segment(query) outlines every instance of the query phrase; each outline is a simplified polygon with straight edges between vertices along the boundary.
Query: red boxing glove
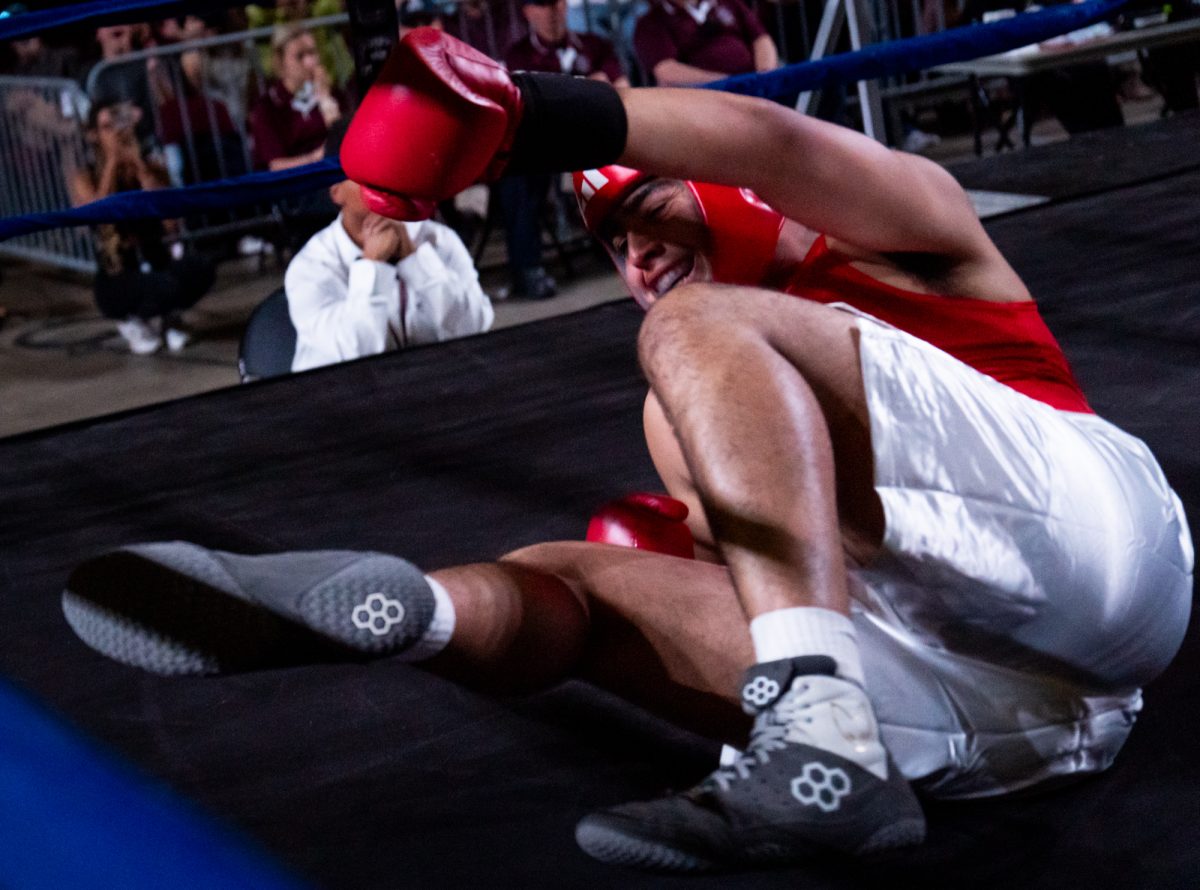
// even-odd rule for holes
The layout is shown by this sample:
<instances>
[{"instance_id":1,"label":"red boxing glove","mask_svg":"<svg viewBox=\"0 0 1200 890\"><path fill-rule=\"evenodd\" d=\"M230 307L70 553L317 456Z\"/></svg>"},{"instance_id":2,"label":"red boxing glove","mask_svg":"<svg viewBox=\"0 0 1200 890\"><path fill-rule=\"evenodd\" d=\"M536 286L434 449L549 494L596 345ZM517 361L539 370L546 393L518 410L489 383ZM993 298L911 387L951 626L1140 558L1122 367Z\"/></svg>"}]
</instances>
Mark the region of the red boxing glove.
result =
<instances>
[{"instance_id":1,"label":"red boxing glove","mask_svg":"<svg viewBox=\"0 0 1200 890\"><path fill-rule=\"evenodd\" d=\"M368 209L393 218L408 219L428 218L437 202L451 197L477 181L498 177L505 166L524 109L521 94L502 65L438 29L415 28L394 48L354 116L340 151L341 164L349 179L360 184Z\"/></svg>"},{"instance_id":2,"label":"red boxing glove","mask_svg":"<svg viewBox=\"0 0 1200 890\"><path fill-rule=\"evenodd\" d=\"M437 205L436 201L403 197L373 190L364 186L359 186L366 208L372 212L392 219L415 221L429 219L434 215Z\"/></svg>"},{"instance_id":3,"label":"red boxing glove","mask_svg":"<svg viewBox=\"0 0 1200 890\"><path fill-rule=\"evenodd\" d=\"M692 535L685 521L689 511L685 504L666 495L647 493L634 493L602 506L592 518L587 529L586 540L642 549L689 559L694 559L694 547Z\"/></svg>"}]
</instances>

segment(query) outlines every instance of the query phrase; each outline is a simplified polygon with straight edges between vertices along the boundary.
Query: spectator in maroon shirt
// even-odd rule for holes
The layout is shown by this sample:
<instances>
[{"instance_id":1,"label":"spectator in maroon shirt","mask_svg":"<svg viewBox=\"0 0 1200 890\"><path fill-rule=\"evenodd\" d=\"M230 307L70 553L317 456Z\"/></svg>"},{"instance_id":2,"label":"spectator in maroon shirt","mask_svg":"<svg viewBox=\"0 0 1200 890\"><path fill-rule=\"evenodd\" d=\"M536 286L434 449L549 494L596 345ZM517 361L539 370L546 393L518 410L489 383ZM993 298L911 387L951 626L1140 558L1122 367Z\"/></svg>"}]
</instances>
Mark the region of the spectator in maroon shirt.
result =
<instances>
[{"instance_id":1,"label":"spectator in maroon shirt","mask_svg":"<svg viewBox=\"0 0 1200 890\"><path fill-rule=\"evenodd\" d=\"M510 69L575 75L608 81L626 87L629 82L610 42L595 35L571 32L567 27L566 0L523 0L522 11L529 33L510 44L503 60ZM514 295L534 299L548 298L556 293L556 284L541 265L541 238L539 223L553 179L549 175L508 176L496 184L494 193L498 197L506 233L506 246Z\"/></svg>"},{"instance_id":2,"label":"spectator in maroon shirt","mask_svg":"<svg viewBox=\"0 0 1200 890\"><path fill-rule=\"evenodd\" d=\"M529 26L529 32L510 46L505 54L505 64L512 70L519 70L568 74L604 80L619 86L625 86L629 83L611 42L595 35L570 31L567 26L566 0L526 0L522 6L523 15Z\"/></svg>"},{"instance_id":3,"label":"spectator in maroon shirt","mask_svg":"<svg viewBox=\"0 0 1200 890\"><path fill-rule=\"evenodd\" d=\"M271 43L275 77L268 81L266 90L249 111L249 125L256 165L274 172L322 160L329 126L341 117L341 104L332 92L330 75L321 65L316 39L298 22L276 26ZM278 206L284 218L284 242L275 246L294 251L336 216L337 210L324 189L281 200Z\"/></svg>"},{"instance_id":4,"label":"spectator in maroon shirt","mask_svg":"<svg viewBox=\"0 0 1200 890\"><path fill-rule=\"evenodd\" d=\"M249 116L250 131L254 142L254 155L257 165L273 171L285 169L321 160L329 126L341 116L340 104L330 89L330 77L321 65L315 38L301 25L289 24L276 27L272 40L273 61L276 76L269 81L264 93L251 109Z\"/></svg>"},{"instance_id":5,"label":"spectator in maroon shirt","mask_svg":"<svg viewBox=\"0 0 1200 890\"><path fill-rule=\"evenodd\" d=\"M739 0L652 0L650 8L637 22L634 35L634 44L639 61L661 86L686 85L713 81L730 75L773 70L779 62L776 47L754 12Z\"/></svg>"},{"instance_id":6,"label":"spectator in maroon shirt","mask_svg":"<svg viewBox=\"0 0 1200 890\"><path fill-rule=\"evenodd\" d=\"M240 135L226 105L209 90L205 82L205 56L198 50L188 50L179 57L180 78L175 85L178 91L159 108L159 134L169 158L174 154L178 156L182 166L183 180L188 183L239 175L245 172Z\"/></svg>"}]
</instances>

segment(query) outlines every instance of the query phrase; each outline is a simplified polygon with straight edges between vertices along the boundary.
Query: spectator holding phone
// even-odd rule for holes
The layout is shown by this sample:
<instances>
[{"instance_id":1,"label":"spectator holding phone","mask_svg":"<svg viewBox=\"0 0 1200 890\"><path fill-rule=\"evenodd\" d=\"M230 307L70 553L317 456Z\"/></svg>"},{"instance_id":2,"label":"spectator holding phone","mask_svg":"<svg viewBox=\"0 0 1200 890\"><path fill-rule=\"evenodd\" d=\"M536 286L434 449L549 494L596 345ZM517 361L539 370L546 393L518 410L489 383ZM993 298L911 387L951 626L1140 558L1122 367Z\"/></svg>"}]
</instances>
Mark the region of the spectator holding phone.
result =
<instances>
[{"instance_id":1,"label":"spectator holding phone","mask_svg":"<svg viewBox=\"0 0 1200 890\"><path fill-rule=\"evenodd\" d=\"M176 229L175 221L151 219L102 224L94 228L98 269L93 286L100 313L118 321L117 329L135 355L157 352L164 342L171 351L181 350L190 339L180 322L179 314L192 306L211 288L215 277L212 263L200 255L186 255L176 243L174 251L164 239ZM122 192L158 189L168 184L168 173L161 164L144 156L136 134L142 111L129 102L94 103L87 120L86 135L94 154L94 163L74 173L68 184L73 203L77 206Z\"/></svg>"}]
</instances>

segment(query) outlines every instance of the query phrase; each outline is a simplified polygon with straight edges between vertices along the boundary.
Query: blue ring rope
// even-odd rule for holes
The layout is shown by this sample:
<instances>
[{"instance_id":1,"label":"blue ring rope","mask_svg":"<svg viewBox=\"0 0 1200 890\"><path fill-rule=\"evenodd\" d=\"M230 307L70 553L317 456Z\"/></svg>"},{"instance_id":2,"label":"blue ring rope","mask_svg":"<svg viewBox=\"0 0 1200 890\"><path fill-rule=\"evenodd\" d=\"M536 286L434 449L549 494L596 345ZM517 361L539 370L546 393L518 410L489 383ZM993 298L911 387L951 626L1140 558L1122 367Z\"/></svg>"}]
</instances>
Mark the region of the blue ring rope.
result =
<instances>
[{"instance_id":1,"label":"blue ring rope","mask_svg":"<svg viewBox=\"0 0 1200 890\"><path fill-rule=\"evenodd\" d=\"M0 240L53 228L145 219L169 219L197 213L272 202L332 185L346 178L335 158L276 172L262 172L187 186L115 194L75 208L34 213L0 219Z\"/></svg>"},{"instance_id":2,"label":"blue ring rope","mask_svg":"<svg viewBox=\"0 0 1200 890\"><path fill-rule=\"evenodd\" d=\"M899 39L867 46L860 50L787 66L768 73L738 75L703 85L707 88L793 103L801 92L821 89L835 84L874 79L925 70L936 66L997 54L1076 30L1109 17L1130 0L1099 0L1095 2L1058 6L988 24L969 25L929 35Z\"/></svg>"},{"instance_id":3,"label":"blue ring rope","mask_svg":"<svg viewBox=\"0 0 1200 890\"><path fill-rule=\"evenodd\" d=\"M969 26L935 34L872 45L860 50L787 66L765 74L733 76L704 87L772 99L794 99L799 92L845 83L924 70L937 65L994 54L1048 39L1108 18L1129 0L1090 0L1084 3L1055 7L989 24ZM184 187L113 195L78 208L27 214L0 219L0 240L60 227L150 218L173 218L203 211L222 210L299 195L336 182L345 177L336 161L328 159L312 164L273 173L258 173ZM102 8L115 16L118 5L124 11L175 6L216 6L224 3L180 3L175 0L125 0L121 3L82 3L79 8ZM13 17L13 22L35 14Z\"/></svg>"},{"instance_id":4,"label":"blue ring rope","mask_svg":"<svg viewBox=\"0 0 1200 890\"><path fill-rule=\"evenodd\" d=\"M236 4L227 0L90 0L63 7L21 13L0 18L0 41L6 41L65 27L87 23L93 26L144 21L148 18L165 18L203 10L224 9Z\"/></svg>"}]
</instances>

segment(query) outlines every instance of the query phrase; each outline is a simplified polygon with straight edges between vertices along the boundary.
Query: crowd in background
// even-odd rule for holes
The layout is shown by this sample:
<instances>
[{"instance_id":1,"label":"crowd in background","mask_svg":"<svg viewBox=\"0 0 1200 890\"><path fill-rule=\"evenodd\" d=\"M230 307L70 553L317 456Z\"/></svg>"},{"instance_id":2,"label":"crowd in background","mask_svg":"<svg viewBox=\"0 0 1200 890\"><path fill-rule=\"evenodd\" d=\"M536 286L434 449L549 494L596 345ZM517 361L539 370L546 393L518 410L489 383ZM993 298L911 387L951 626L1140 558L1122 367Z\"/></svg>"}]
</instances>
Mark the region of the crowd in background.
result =
<instances>
[{"instance_id":1,"label":"crowd in background","mask_svg":"<svg viewBox=\"0 0 1200 890\"><path fill-rule=\"evenodd\" d=\"M331 126L353 109L357 85L345 22L320 23L345 11L341 0L278 0L272 5L256 5L142 23L106 25L86 32L63 30L16 40L3 47L0 73L31 78L65 78L77 81L86 100L80 108L33 90L6 89L3 99L9 112L19 111L21 124L54 139L82 129L86 143L85 161L61 172L71 201L77 205L127 191L206 182L258 170L279 171L321 159ZM614 30L608 7L591 6L596 18L569 22L567 0L470 0L453 6L410 0L398 9L401 31L423 24L444 28L512 67L600 78L617 83L684 83L776 66L779 54L757 15L740 0L701 0L700 4L660 0L653 5L624 4L626 33L611 39L581 29ZM296 251L330 222L339 209L325 192L280 201L271 211L283 225L257 228L247 214L225 213L178 221L110 224L94 227L96 300L103 315L113 318L134 353L183 348L188 338L178 318L212 284L212 262L232 252ZM490 202L493 221L504 227L512 296L540 299L554 296L557 284L541 264L548 200L559 202L559 234L566 203L550 177L513 177L494 186ZM461 230L479 230L484 224L448 204L443 215ZM257 30L250 41L218 39ZM203 240L188 236L213 231L225 236Z\"/></svg>"},{"instance_id":2,"label":"crowd in background","mask_svg":"<svg viewBox=\"0 0 1200 890\"><path fill-rule=\"evenodd\" d=\"M0 98L24 127L52 140L83 128L89 156L85 165L62 172L73 202L82 203L123 191L204 182L257 170L282 170L321 159L331 127L353 110L357 88L345 21L311 23L344 12L342 0L278 0L272 5L252 5L137 24L109 25L83 33L65 29L0 45L0 73L32 78L70 78L79 83L88 107L73 109L34 90L7 89ZM623 83L685 85L774 67L804 58L824 5L816 0L631 0L616 4L568 5L567 0L404 0L398 9L401 31L423 25L441 27L515 69L559 72ZM132 351L179 348L188 342L176 319L212 283L212 261L225 254L273 249L294 253L337 214L339 208L324 192L282 202L271 210L280 225L264 230L246 213L208 214L204 219L100 226L93 232L97 259L96 295L102 313L119 321ZM512 295L538 299L553 296L557 285L541 263L548 208L562 197L551 177L512 177L493 186L491 216L505 228ZM1056 88L1064 126L1071 132L1122 123L1116 81L1102 62L1083 70L1061 72ZM924 0L923 4L895 3L881 36L908 36L976 19L1008 0ZM1148 66L1171 111L1196 107L1195 49L1186 46L1184 62ZM904 133L892 135L895 142L917 150L936 139L904 117ZM442 216L461 233L481 226L448 203ZM180 236L203 229L223 234L205 243ZM824 116L845 115L844 102L826 103ZM261 28L256 40L219 39ZM1183 76L1164 76L1180 66ZM22 14L19 3L6 12Z\"/></svg>"}]
</instances>

